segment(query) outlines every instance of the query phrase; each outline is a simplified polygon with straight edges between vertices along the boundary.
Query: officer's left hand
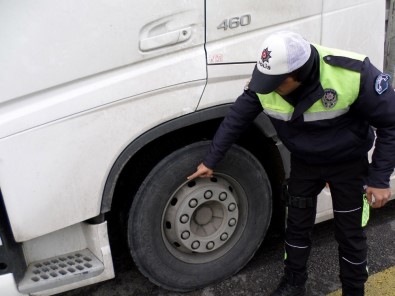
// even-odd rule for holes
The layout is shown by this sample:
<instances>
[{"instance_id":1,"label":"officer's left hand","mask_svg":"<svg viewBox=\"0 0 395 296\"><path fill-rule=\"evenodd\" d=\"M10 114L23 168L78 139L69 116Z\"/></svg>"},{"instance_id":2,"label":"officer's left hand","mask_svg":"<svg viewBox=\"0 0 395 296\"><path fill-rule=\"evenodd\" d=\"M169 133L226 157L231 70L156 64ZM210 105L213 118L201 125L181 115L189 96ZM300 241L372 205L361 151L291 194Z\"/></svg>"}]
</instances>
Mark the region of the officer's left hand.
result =
<instances>
[{"instance_id":1,"label":"officer's left hand","mask_svg":"<svg viewBox=\"0 0 395 296\"><path fill-rule=\"evenodd\" d=\"M381 188L367 187L366 192L366 196L368 201L372 208L379 208L385 205L388 201L391 195L391 191L390 188Z\"/></svg>"}]
</instances>

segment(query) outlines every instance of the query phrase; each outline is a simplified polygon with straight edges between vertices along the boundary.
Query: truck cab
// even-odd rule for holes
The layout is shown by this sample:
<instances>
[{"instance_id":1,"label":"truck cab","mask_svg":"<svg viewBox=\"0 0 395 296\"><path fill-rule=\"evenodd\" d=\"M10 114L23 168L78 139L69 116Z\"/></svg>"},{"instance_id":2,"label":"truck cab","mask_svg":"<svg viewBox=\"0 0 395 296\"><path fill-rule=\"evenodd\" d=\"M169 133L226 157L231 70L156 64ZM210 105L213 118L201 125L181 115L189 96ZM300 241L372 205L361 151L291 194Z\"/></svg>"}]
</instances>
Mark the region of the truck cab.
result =
<instances>
[{"instance_id":1,"label":"truck cab","mask_svg":"<svg viewBox=\"0 0 395 296\"><path fill-rule=\"evenodd\" d=\"M190 181L186 179L203 159L217 128L234 100L241 94L253 71L262 40L271 33L285 29L300 33L310 42L366 54L378 68L383 68L385 17L385 2L378 0L321 1L307 0L289 1L228 0L144 1L57 1L41 0L32 2L0 1L0 38L2 42L0 49L0 289L6 295L51 295L116 277L110 243L112 235L126 244L137 267L150 281L169 290L187 291L204 287L235 274L251 259L271 226L284 219L284 207L280 200L281 185L289 173L289 153L279 139L269 119L262 113L247 132L235 144L218 167L213 178ZM319 197L316 223L332 218L332 206L328 188Z\"/></svg>"}]
</instances>

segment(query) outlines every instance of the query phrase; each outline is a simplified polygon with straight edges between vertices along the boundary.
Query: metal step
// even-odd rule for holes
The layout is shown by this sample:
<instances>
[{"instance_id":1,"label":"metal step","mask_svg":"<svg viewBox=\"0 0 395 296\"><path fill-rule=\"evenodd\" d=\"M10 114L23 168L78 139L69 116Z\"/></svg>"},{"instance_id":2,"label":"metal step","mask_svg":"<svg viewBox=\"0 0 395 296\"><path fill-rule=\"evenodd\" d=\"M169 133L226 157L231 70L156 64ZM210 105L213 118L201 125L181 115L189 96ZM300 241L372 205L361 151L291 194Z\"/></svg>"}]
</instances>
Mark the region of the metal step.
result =
<instances>
[{"instance_id":1,"label":"metal step","mask_svg":"<svg viewBox=\"0 0 395 296\"><path fill-rule=\"evenodd\" d=\"M28 267L24 277L18 285L18 288L21 293L32 293L54 288L87 279L98 275L104 271L104 265L88 248L80 251L70 253L31 263Z\"/></svg>"}]
</instances>

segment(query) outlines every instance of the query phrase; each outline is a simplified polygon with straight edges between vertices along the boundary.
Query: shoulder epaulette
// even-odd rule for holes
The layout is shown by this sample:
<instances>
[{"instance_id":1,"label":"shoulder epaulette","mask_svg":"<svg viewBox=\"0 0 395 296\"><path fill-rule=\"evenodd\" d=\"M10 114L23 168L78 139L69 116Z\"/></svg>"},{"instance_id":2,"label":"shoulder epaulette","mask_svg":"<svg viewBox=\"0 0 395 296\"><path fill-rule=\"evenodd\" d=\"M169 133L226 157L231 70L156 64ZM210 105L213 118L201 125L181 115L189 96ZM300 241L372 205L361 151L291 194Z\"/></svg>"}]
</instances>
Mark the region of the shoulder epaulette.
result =
<instances>
[{"instance_id":1,"label":"shoulder epaulette","mask_svg":"<svg viewBox=\"0 0 395 296\"><path fill-rule=\"evenodd\" d=\"M323 58L325 62L325 63L329 64L329 65L341 67L349 70L357 72L361 72L363 63L363 61L347 57L342 56L338 56L328 55L324 57Z\"/></svg>"}]
</instances>

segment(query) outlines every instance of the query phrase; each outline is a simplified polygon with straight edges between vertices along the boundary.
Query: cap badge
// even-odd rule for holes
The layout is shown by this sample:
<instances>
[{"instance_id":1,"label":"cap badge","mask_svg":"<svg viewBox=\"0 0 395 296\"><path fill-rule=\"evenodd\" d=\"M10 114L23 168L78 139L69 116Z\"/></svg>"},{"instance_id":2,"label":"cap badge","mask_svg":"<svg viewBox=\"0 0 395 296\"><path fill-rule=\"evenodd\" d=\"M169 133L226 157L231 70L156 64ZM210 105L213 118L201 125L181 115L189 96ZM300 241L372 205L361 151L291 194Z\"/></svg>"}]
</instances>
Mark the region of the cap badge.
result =
<instances>
[{"instance_id":1,"label":"cap badge","mask_svg":"<svg viewBox=\"0 0 395 296\"><path fill-rule=\"evenodd\" d=\"M273 51L269 51L267 46L267 48L264 49L261 54L261 61L259 61L260 66L269 70L272 68L267 64L269 63L269 59L272 58L270 54Z\"/></svg>"},{"instance_id":2,"label":"cap badge","mask_svg":"<svg viewBox=\"0 0 395 296\"><path fill-rule=\"evenodd\" d=\"M269 62L270 57L271 59L270 53L272 52L267 49L269 48L265 48L262 52L261 57L262 62Z\"/></svg>"},{"instance_id":3,"label":"cap badge","mask_svg":"<svg viewBox=\"0 0 395 296\"><path fill-rule=\"evenodd\" d=\"M391 78L391 76L387 74L381 74L377 76L375 83L375 91L380 95L385 92L388 88L389 86L389 82Z\"/></svg>"},{"instance_id":4,"label":"cap badge","mask_svg":"<svg viewBox=\"0 0 395 296\"><path fill-rule=\"evenodd\" d=\"M336 104L338 100L337 97L337 93L335 90L331 89L325 89L323 98L321 99L324 107L327 109L332 109Z\"/></svg>"}]
</instances>

